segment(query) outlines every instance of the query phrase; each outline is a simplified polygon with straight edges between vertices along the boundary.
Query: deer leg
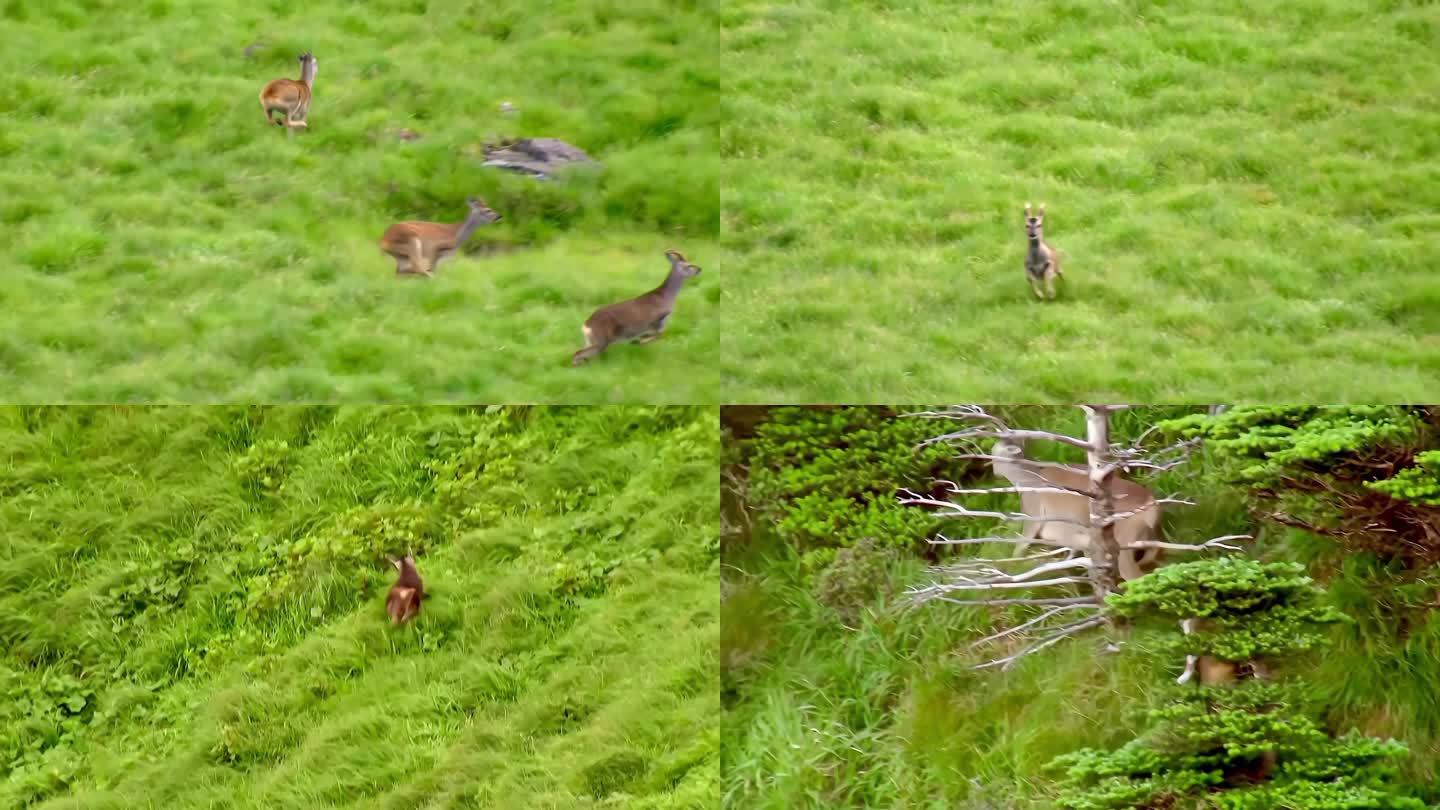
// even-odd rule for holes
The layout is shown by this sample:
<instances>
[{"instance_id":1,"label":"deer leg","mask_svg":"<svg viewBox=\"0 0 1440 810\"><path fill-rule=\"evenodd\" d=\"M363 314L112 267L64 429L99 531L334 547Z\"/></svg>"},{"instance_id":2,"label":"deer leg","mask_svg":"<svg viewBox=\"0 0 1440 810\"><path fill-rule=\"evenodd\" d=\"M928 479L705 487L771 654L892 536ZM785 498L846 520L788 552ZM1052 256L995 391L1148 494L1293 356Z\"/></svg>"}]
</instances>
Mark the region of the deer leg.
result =
<instances>
[{"instance_id":1,"label":"deer leg","mask_svg":"<svg viewBox=\"0 0 1440 810\"><path fill-rule=\"evenodd\" d=\"M1127 549L1120 549L1117 561L1120 575L1122 581L1128 581L1136 579L1144 575L1137 562L1133 550Z\"/></svg>"},{"instance_id":2,"label":"deer leg","mask_svg":"<svg viewBox=\"0 0 1440 810\"><path fill-rule=\"evenodd\" d=\"M1192 680L1196 673L1196 668L1198 660L1196 655L1187 655L1185 666L1183 671L1176 681L1177 684L1184 684ZM1194 622L1193 618L1180 621L1182 632L1187 635L1193 632Z\"/></svg>"},{"instance_id":3,"label":"deer leg","mask_svg":"<svg viewBox=\"0 0 1440 810\"><path fill-rule=\"evenodd\" d=\"M586 342L586 346L572 355L572 366L579 366L602 353L608 344L600 342L590 327L584 325L582 329Z\"/></svg>"},{"instance_id":4,"label":"deer leg","mask_svg":"<svg viewBox=\"0 0 1440 810\"><path fill-rule=\"evenodd\" d=\"M637 337L636 344L642 344L651 342L659 338L663 332L669 315L666 315L657 320L648 330Z\"/></svg>"},{"instance_id":5,"label":"deer leg","mask_svg":"<svg viewBox=\"0 0 1440 810\"><path fill-rule=\"evenodd\" d=\"M433 277L433 267L428 266L421 240L417 237L412 237L411 242L411 265L416 273L429 277Z\"/></svg>"}]
</instances>

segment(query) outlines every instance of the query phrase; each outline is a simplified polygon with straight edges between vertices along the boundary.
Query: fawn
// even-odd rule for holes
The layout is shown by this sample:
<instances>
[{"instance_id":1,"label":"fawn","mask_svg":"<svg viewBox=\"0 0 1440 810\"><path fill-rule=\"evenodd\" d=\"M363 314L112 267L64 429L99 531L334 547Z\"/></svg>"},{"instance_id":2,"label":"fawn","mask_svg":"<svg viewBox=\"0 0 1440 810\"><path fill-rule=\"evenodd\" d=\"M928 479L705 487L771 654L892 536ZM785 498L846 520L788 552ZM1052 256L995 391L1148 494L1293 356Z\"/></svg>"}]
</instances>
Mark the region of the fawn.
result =
<instances>
[{"instance_id":1,"label":"fawn","mask_svg":"<svg viewBox=\"0 0 1440 810\"><path fill-rule=\"evenodd\" d=\"M398 571L399 577L387 594L386 609L392 624L401 624L419 615L424 594L423 584L412 556L407 555L400 559L388 558Z\"/></svg>"},{"instance_id":2,"label":"fawn","mask_svg":"<svg viewBox=\"0 0 1440 810\"><path fill-rule=\"evenodd\" d=\"M319 65L314 55L307 51L298 56L301 67L300 80L278 79L270 82L260 91L259 99L267 121L286 127L288 138L296 127L308 127L306 120L312 97L313 83ZM273 114L278 111L284 113L283 120L273 120Z\"/></svg>"},{"instance_id":3,"label":"fawn","mask_svg":"<svg viewBox=\"0 0 1440 810\"><path fill-rule=\"evenodd\" d=\"M397 261L397 275L414 274L432 278L435 270L441 262L452 257L479 226L500 221L502 217L478 198L467 198L468 215L462 223L448 224L420 221L407 221L390 225L379 240L380 249Z\"/></svg>"},{"instance_id":4,"label":"fawn","mask_svg":"<svg viewBox=\"0 0 1440 810\"><path fill-rule=\"evenodd\" d=\"M674 309L677 297L686 281L701 273L702 268L687 261L679 251L671 249L664 253L672 266L665 280L659 287L636 298L608 305L595 311L582 327L587 345L572 356L572 365L579 365L600 354L610 345L617 342L632 340L638 343L648 343L661 335Z\"/></svg>"},{"instance_id":5,"label":"fawn","mask_svg":"<svg viewBox=\"0 0 1440 810\"><path fill-rule=\"evenodd\" d=\"M1043 226L1045 205L1041 202L1037 216L1031 215L1031 205L1028 201L1024 207L1024 221L1028 244L1025 262L1026 276L1032 290L1038 299L1055 299L1055 279L1064 277L1061 269L1059 252L1045 242L1043 235Z\"/></svg>"}]
</instances>

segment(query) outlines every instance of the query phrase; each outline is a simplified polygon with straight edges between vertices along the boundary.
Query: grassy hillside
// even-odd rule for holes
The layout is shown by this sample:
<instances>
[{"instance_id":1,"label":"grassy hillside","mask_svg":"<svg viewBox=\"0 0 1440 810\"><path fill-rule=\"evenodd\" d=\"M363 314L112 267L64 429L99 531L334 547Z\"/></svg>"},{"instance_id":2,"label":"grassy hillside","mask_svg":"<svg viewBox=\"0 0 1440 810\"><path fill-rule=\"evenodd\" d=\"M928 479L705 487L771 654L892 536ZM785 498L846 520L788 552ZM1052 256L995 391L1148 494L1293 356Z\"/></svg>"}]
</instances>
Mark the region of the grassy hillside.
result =
<instances>
[{"instance_id":1,"label":"grassy hillside","mask_svg":"<svg viewBox=\"0 0 1440 810\"><path fill-rule=\"evenodd\" d=\"M1002 402L1110 398L1138 400L1430 401L1440 395L1440 282L1432 268L1440 224L1440 117L1430 93L1440 80L1440 16L1432 3L1403 0L1225 1L1200 5L1157 2L838 2L732 3L723 14L726 80L721 145L726 174L723 239L726 266L725 385L729 402L881 402L970 397ZM1056 303L1038 304L1025 288L1021 205L1048 202L1047 236L1063 253L1066 285Z\"/></svg>"},{"instance_id":2,"label":"grassy hillside","mask_svg":"<svg viewBox=\"0 0 1440 810\"><path fill-rule=\"evenodd\" d=\"M14 401L148 401L415 400L687 403L718 401L718 306L724 271L715 265L719 182L717 25L712 3L645 0L552 3L384 0L358 6L340 0L0 2L0 36L14 44L0 58L7 80L0 92L0 222L4 227L0 383ZM672 246L710 270L685 292L665 338L653 345L621 348L583 371L566 366L581 342L580 325L596 307L655 288L669 267L661 253ZM477 232L468 249L429 281L400 278L375 244L389 223L407 219L459 222L468 195L480 195L506 218ZM567 139L604 164L604 171L550 183L479 167L481 141L537 135ZM320 60L308 132L291 140L262 117L257 94L269 79L298 76L297 53L308 48ZM506 100L519 111L512 119L499 111Z\"/></svg>"},{"instance_id":3,"label":"grassy hillside","mask_svg":"<svg viewBox=\"0 0 1440 810\"><path fill-rule=\"evenodd\" d=\"M324 409L280 408L0 410L0 649L0 808L247 808L714 807L718 797L715 410L638 408ZM413 549L430 595L418 620L397 629L388 625L382 602L394 576L381 555Z\"/></svg>"},{"instance_id":4,"label":"grassy hillside","mask_svg":"<svg viewBox=\"0 0 1440 810\"><path fill-rule=\"evenodd\" d=\"M1044 770L1053 757L1085 747L1117 747L1146 726L1134 710L1156 703L1183 661L1154 651L1155 638L1136 632L1119 655L1105 655L1098 635L1075 637L1024 659L1012 671L972 670L1009 642L972 650L972 642L1034 615L1021 608L987 608L938 603L903 610L899 598L907 588L935 581L924 568L937 560L910 548L882 547L816 571L826 549L794 542L780 532L804 533L757 511L755 457L746 444L728 439L722 452L737 483L724 513L732 518L722 553L722 765L726 806L762 809L840 807L968 808L1030 810L1053 807L1056 774ZM1251 553L1263 559L1305 561L1354 624L1335 628L1333 646L1323 658L1281 662L1305 681L1331 728L1401 739L1411 748L1402 773L1408 789L1432 803L1440 801L1440 707L1434 698L1440 688L1440 612L1435 611L1434 569L1404 573L1365 554L1340 555L1330 539L1251 522L1240 494L1210 481L1211 457L1202 451L1190 464L1145 480L1166 495L1178 493L1199 505L1167 508L1166 538L1182 542L1256 530ZM846 480L874 478L894 469L880 454L857 460L848 449L812 450L781 471L797 492L836 469L850 470ZM1012 425L1084 434L1083 418L1076 409L1012 408ZM1120 414L1113 424L1116 441L1132 440L1154 419L1177 416L1184 408L1153 408ZM984 520L950 520L942 529L950 538L1006 533ZM978 509L1015 507L1014 496L990 496L965 502ZM1076 460L1077 451L1036 444L1034 458ZM789 430L788 440L803 445L798 429ZM740 517L742 505L751 509L748 527ZM933 424L935 436L957 425ZM972 486L992 485L978 476Z\"/></svg>"}]
</instances>

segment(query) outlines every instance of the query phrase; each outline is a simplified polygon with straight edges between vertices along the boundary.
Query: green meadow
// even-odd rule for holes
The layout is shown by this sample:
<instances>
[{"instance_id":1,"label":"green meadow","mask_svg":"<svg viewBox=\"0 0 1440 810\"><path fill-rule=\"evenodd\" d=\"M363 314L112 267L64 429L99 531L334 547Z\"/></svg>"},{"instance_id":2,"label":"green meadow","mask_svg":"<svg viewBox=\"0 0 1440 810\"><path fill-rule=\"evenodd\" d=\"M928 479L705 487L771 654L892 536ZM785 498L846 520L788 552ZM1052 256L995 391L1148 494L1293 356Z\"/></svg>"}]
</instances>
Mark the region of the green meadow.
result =
<instances>
[{"instance_id":1,"label":"green meadow","mask_svg":"<svg viewBox=\"0 0 1440 810\"><path fill-rule=\"evenodd\" d=\"M657 0L549 3L389 0L366 3L215 0L58 0L42 3L0 3L0 36L13 45L0 54L0 217L7 234L0 252L0 384L11 401L234 401L349 400L685 403L718 401L719 292L725 271L716 265L719 180L717 24L712 3ZM665 337L652 345L616 347L588 368L570 369L569 358L582 344L580 326L595 308L656 288L669 269L662 252L674 246L708 270L684 292ZM483 197L505 220L482 228L434 280L400 278L375 243L389 224L406 219L459 223L471 195ZM583 148L604 167L551 183L480 166L481 143L515 137L557 137ZM298 76L297 54L308 49L319 58L308 130L291 139L263 118L257 94L270 79Z\"/></svg>"},{"instance_id":2,"label":"green meadow","mask_svg":"<svg viewBox=\"0 0 1440 810\"><path fill-rule=\"evenodd\" d=\"M0 414L0 808L72 809L225 808L714 808L719 800L716 416L714 408L283 408L7 408ZM394 574L383 555L413 552L428 593L419 618L392 628L383 605Z\"/></svg>"},{"instance_id":3,"label":"green meadow","mask_svg":"<svg viewBox=\"0 0 1440 810\"><path fill-rule=\"evenodd\" d=\"M1074 401L1088 397L1149 401L1431 401L1440 395L1440 162L1440 117L1432 93L1440 81L1440 7L1404 0L1222 0L1210 3L1066 0L1049 3L801 0L787 4L746 0L723 11L725 89L721 145L725 171L722 235L728 321L722 353L728 402L885 402L964 397L1003 402ZM1039 304L1026 289L1021 207L1027 201L1047 203L1046 238L1062 252L1065 276L1058 301Z\"/></svg>"}]
</instances>

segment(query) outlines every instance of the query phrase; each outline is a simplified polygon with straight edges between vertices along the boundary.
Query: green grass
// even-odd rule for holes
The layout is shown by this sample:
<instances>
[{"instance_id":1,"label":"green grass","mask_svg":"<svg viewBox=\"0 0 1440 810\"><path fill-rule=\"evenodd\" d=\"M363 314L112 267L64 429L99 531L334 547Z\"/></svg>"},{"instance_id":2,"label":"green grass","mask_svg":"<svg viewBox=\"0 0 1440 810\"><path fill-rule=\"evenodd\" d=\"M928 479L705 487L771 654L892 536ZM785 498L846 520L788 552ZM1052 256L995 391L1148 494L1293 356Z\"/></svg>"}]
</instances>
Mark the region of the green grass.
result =
<instances>
[{"instance_id":1,"label":"green grass","mask_svg":"<svg viewBox=\"0 0 1440 810\"><path fill-rule=\"evenodd\" d=\"M933 581L922 558L896 552L871 587L875 595L852 622L820 600L813 570L758 516L750 534L738 533L722 548L721 669L723 797L727 807L767 810L798 808L974 808L988 810L1040 810L1052 807L1056 781L1044 766L1056 756L1086 747L1118 747L1147 726L1132 710L1164 700L1164 687L1179 673L1182 661L1155 652L1148 631L1132 632L1121 654L1105 654L1100 634L1081 635L1026 658L1011 671L973 670L1007 642L972 651L971 642L1035 615L1020 608L991 608L932 603L910 610L900 604L905 589ZM1440 706L1435 700L1440 663L1440 611L1414 607L1434 597L1426 571L1398 577L1364 554L1340 555L1331 540L1253 523L1240 493L1214 482L1203 451L1188 465L1145 479L1159 491L1195 500L1198 506L1167 508L1166 536L1180 542L1255 530L1254 556L1305 562L1354 624L1335 629L1332 646L1321 657L1276 663L1306 684L1331 729L1398 738L1411 748L1403 767L1404 782L1432 803L1440 799ZM1023 425L1074 434L1084 421L1075 409L1030 408ZM1125 412L1114 423L1116 440L1138 436L1156 409ZM997 535L990 520L948 520L947 537ZM1076 462L1076 450L1039 444L1035 457ZM974 508L1005 508L1004 495L974 498ZM728 441L721 457L744 461ZM936 435L957 426L937 423Z\"/></svg>"},{"instance_id":2,"label":"green grass","mask_svg":"<svg viewBox=\"0 0 1440 810\"><path fill-rule=\"evenodd\" d=\"M718 802L716 415L714 409L334 408L0 409L0 649L0 808L390 808L573 807L709 808ZM394 574L379 556L413 548L430 595L418 620L399 628L389 626L382 603Z\"/></svg>"},{"instance_id":3,"label":"green grass","mask_svg":"<svg viewBox=\"0 0 1440 810\"><path fill-rule=\"evenodd\" d=\"M732 3L722 15L725 42L723 250L728 324L722 346L727 402L923 401L956 396L1000 402L1071 401L1091 397L1139 400L1429 401L1440 395L1440 277L1434 272L1440 240L1440 118L1431 93L1440 81L1440 7L1406 0L1180 3L1071 0L1041 4L800 0ZM1047 238L1064 253L1065 281L1058 302L1038 304L1025 288L1021 205L1048 202Z\"/></svg>"},{"instance_id":4,"label":"green grass","mask_svg":"<svg viewBox=\"0 0 1440 810\"><path fill-rule=\"evenodd\" d=\"M7 80L0 92L0 222L4 227L0 384L14 401L446 401L691 403L718 401L718 310L724 270L715 266L719 196L717 27L713 3L652 1L548 3L543 11L517 0L381 0L362 7L336 0L305 2L56 0L0 3L0 36L14 44L0 58ZM584 320L597 307L650 290L664 278L670 246L709 269L683 295L665 338L653 345L618 347L587 369L568 368ZM469 254L444 266L435 280L399 279L375 243L389 223L406 219L458 222L468 195L482 196L506 218L473 236ZM551 183L480 167L476 146L499 137L559 137L586 149L605 169ZM291 140L263 120L257 93L269 79L298 76L296 54L309 48L320 60L308 132ZM424 136L410 143L395 136L402 127ZM500 114L503 100L519 109L514 119Z\"/></svg>"}]
</instances>

